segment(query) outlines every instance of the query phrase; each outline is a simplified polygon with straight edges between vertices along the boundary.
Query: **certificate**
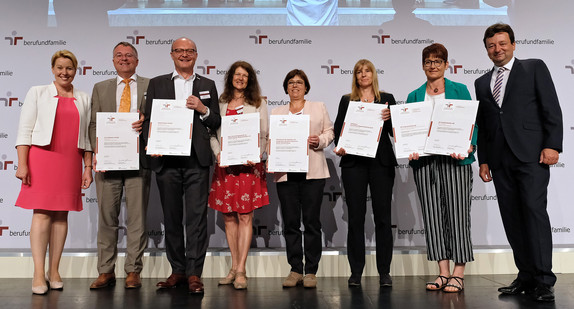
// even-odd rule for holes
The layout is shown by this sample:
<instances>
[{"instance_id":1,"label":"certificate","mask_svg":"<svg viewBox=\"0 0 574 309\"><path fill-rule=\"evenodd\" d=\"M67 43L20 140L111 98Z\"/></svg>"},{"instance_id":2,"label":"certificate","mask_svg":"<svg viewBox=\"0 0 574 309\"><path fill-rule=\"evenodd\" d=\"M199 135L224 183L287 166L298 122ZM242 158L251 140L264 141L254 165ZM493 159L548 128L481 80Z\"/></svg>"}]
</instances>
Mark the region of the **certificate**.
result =
<instances>
[{"instance_id":1,"label":"certificate","mask_svg":"<svg viewBox=\"0 0 574 309\"><path fill-rule=\"evenodd\" d=\"M270 122L269 143L268 160L268 170L271 172L307 172L309 161L309 147L307 141L310 133L310 119L309 115L270 115Z\"/></svg>"},{"instance_id":2,"label":"certificate","mask_svg":"<svg viewBox=\"0 0 574 309\"><path fill-rule=\"evenodd\" d=\"M349 103L338 144L338 148L343 148L347 154L351 154L356 155L375 158L384 123L381 116L382 110L387 108L386 105L351 101Z\"/></svg>"},{"instance_id":3,"label":"certificate","mask_svg":"<svg viewBox=\"0 0 574 309\"><path fill-rule=\"evenodd\" d=\"M427 137L429 130L433 108L433 103L430 101L423 102L395 105L390 106L393 129L394 145L396 158L408 158L410 154L417 153L421 156L428 156L424 152Z\"/></svg>"},{"instance_id":4,"label":"certificate","mask_svg":"<svg viewBox=\"0 0 574 309\"><path fill-rule=\"evenodd\" d=\"M154 99L152 106L148 142L146 154L152 155L189 156L191 150L194 110L186 107L186 100L166 100Z\"/></svg>"},{"instance_id":5,"label":"certificate","mask_svg":"<svg viewBox=\"0 0 574 309\"><path fill-rule=\"evenodd\" d=\"M467 155L475 126L476 117L478 106L478 101L460 100L436 100L431 122L429 133L425 147L425 152L432 154L449 155L453 153Z\"/></svg>"},{"instance_id":6,"label":"certificate","mask_svg":"<svg viewBox=\"0 0 574 309\"><path fill-rule=\"evenodd\" d=\"M260 162L260 147L259 143L260 127L260 117L259 113L250 113L246 114L229 116L222 116L221 127L221 136L220 143L221 147L220 158L220 165L225 166L245 164L249 161L257 163Z\"/></svg>"},{"instance_id":7,"label":"certificate","mask_svg":"<svg viewBox=\"0 0 574 309\"><path fill-rule=\"evenodd\" d=\"M110 113L98 112L96 115L96 147L95 151L97 160L96 169L101 171L122 170L139 170L139 137L138 132L132 129L132 123L136 122L139 118L139 113Z\"/></svg>"}]
</instances>

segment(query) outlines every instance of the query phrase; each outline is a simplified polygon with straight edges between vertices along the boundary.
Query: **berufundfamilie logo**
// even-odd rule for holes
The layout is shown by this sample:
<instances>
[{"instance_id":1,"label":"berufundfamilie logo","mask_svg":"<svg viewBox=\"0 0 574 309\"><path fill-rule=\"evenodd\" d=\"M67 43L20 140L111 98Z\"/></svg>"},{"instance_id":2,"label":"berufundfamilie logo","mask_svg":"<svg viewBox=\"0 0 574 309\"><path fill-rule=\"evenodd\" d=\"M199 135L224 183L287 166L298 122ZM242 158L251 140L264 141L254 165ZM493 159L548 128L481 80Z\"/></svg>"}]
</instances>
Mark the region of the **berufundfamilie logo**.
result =
<instances>
[{"instance_id":1,"label":"berufundfamilie logo","mask_svg":"<svg viewBox=\"0 0 574 309\"><path fill-rule=\"evenodd\" d=\"M10 35L5 37L5 39L9 44L11 46L63 46L67 45L67 41L60 39L39 39L25 40L23 35L18 35L17 31L12 31Z\"/></svg>"},{"instance_id":2,"label":"berufundfamilie logo","mask_svg":"<svg viewBox=\"0 0 574 309\"><path fill-rule=\"evenodd\" d=\"M126 36L126 40L132 44L133 45L171 45L174 41L174 39L164 39L160 38L158 39L154 39L146 38L146 36L140 33L139 30L134 30L133 33Z\"/></svg>"},{"instance_id":3,"label":"berufundfamilie logo","mask_svg":"<svg viewBox=\"0 0 574 309\"><path fill-rule=\"evenodd\" d=\"M332 59L328 59L326 65L322 65L320 66L323 71L328 75L351 75L354 73L353 69L341 68L340 64L335 64L335 63ZM384 74L384 69L380 69L376 68L376 74Z\"/></svg>"},{"instance_id":4,"label":"berufundfamilie logo","mask_svg":"<svg viewBox=\"0 0 574 309\"><path fill-rule=\"evenodd\" d=\"M370 35L378 45L389 45L387 44L395 45L429 45L435 42L433 39L427 38L413 38L399 37L395 37L390 34L385 34L384 29L379 29L378 34Z\"/></svg>"},{"instance_id":5,"label":"berufundfamilie logo","mask_svg":"<svg viewBox=\"0 0 574 309\"><path fill-rule=\"evenodd\" d=\"M204 65L199 65L198 64L197 69L201 71L201 74L205 75L209 75L214 72L216 72L216 66L214 65L209 65L210 61L209 60L205 60L203 61ZM225 74L224 72L223 74Z\"/></svg>"},{"instance_id":6,"label":"berufundfamilie logo","mask_svg":"<svg viewBox=\"0 0 574 309\"><path fill-rule=\"evenodd\" d=\"M0 97L0 107L6 107L19 106L22 104L19 104L18 97L13 96L12 94L13 93L9 91L6 93L6 97Z\"/></svg>"},{"instance_id":7,"label":"berufundfamilie logo","mask_svg":"<svg viewBox=\"0 0 574 309\"><path fill-rule=\"evenodd\" d=\"M455 59L451 59L449 62L448 70L450 74L454 74L475 75L480 75L478 76L488 73L490 70L490 68L482 69L477 68L467 69L461 64L457 64L457 62Z\"/></svg>"},{"instance_id":8,"label":"berufundfamilie logo","mask_svg":"<svg viewBox=\"0 0 574 309\"><path fill-rule=\"evenodd\" d=\"M8 158L9 157L5 154L4 153L1 157L0 155L0 171L13 170L17 167L14 165L14 161Z\"/></svg>"},{"instance_id":9,"label":"berufundfamilie logo","mask_svg":"<svg viewBox=\"0 0 574 309\"><path fill-rule=\"evenodd\" d=\"M566 65L565 68L566 69L570 70L570 74L573 74L574 76L574 60L571 60L571 65Z\"/></svg>"},{"instance_id":10,"label":"berufundfamilie logo","mask_svg":"<svg viewBox=\"0 0 574 309\"><path fill-rule=\"evenodd\" d=\"M312 45L312 40L307 38L296 38L290 37L280 38L270 37L269 35L263 34L261 30L257 29L254 35L249 35L249 39L253 41L254 44L259 45Z\"/></svg>"}]
</instances>

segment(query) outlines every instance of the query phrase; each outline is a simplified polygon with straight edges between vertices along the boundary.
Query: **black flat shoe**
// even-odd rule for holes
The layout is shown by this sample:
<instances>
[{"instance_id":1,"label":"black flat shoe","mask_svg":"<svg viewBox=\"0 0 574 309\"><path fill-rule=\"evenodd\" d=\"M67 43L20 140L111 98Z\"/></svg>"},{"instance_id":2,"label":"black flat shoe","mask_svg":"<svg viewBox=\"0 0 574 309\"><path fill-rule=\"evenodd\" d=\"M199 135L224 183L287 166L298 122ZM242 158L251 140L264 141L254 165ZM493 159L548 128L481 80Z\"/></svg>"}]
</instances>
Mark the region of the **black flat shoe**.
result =
<instances>
[{"instance_id":1,"label":"black flat shoe","mask_svg":"<svg viewBox=\"0 0 574 309\"><path fill-rule=\"evenodd\" d=\"M498 288L498 292L509 295L517 295L523 293L521 292L526 292L526 294L529 294L533 292L533 288L529 285L523 281L518 279L516 279L508 286Z\"/></svg>"},{"instance_id":2,"label":"black flat shoe","mask_svg":"<svg viewBox=\"0 0 574 309\"><path fill-rule=\"evenodd\" d=\"M533 295L534 300L542 302L553 302L555 301L554 290L552 286L547 285L543 284L539 284L535 289Z\"/></svg>"},{"instance_id":3,"label":"black flat shoe","mask_svg":"<svg viewBox=\"0 0 574 309\"><path fill-rule=\"evenodd\" d=\"M445 276L440 275L436 277L439 278L440 278L441 282L440 284L436 282L427 282L426 285L426 289L430 291L438 291L443 289L448 282L449 278ZM433 286L435 287L433 288L429 288Z\"/></svg>"}]
</instances>

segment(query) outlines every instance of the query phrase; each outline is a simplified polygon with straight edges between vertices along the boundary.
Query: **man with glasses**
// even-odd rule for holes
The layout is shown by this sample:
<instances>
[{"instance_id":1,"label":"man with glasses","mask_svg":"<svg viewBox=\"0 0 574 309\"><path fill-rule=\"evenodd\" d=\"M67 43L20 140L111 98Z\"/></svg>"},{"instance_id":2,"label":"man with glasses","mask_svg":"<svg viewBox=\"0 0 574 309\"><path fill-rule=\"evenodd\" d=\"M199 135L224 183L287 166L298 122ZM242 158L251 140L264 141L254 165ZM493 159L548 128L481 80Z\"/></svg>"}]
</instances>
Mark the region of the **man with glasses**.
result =
<instances>
[{"instance_id":1,"label":"man with glasses","mask_svg":"<svg viewBox=\"0 0 574 309\"><path fill-rule=\"evenodd\" d=\"M115 285L115 276L114 272L117 255L118 232L120 228L119 221L123 188L126 192L126 229L127 243L124 269L127 274L124 288L137 288L141 287L140 273L143 267L142 256L147 244L146 223L146 213L149 194L150 174L142 146L140 152L140 170L118 171L100 171L97 166L97 153L93 157L99 212L97 244L98 252L98 267L99 277L91 284L90 289L97 289ZM96 140L96 113L101 112L127 112L138 113L145 109L145 94L150 79L136 75L136 68L138 64L138 52L132 44L125 42L120 42L113 48L113 63L118 75L117 77L97 83L93 88L91 118L89 129L90 141L93 149L97 149ZM140 113L140 119L132 124L132 128L138 132L142 130L143 114Z\"/></svg>"},{"instance_id":2,"label":"man with glasses","mask_svg":"<svg viewBox=\"0 0 574 309\"><path fill-rule=\"evenodd\" d=\"M190 156L155 156L150 159L151 169L155 172L164 216L166 252L173 272L166 280L156 284L160 288L169 288L188 283L189 293L203 293L203 285L200 278L202 273L208 243L207 226L207 204L209 189L209 170L214 161L210 145L210 132L214 132L221 124L217 90L214 81L194 73L194 66L198 56L196 44L188 38L179 38L172 43L171 56L176 69L171 73L153 78L148 87L143 134L146 145L149 129L153 99L179 99L186 100L186 107L194 110L191 152Z\"/></svg>"}]
</instances>

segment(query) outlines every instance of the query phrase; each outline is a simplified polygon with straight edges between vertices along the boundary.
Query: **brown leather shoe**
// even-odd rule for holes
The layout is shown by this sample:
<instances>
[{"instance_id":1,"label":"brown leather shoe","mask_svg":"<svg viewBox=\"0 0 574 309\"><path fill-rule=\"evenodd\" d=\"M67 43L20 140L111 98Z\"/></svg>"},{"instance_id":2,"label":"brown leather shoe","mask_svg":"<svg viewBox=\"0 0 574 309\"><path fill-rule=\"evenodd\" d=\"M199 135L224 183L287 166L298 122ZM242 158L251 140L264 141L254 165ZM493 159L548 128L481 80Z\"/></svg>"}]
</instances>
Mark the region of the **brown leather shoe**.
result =
<instances>
[{"instance_id":1,"label":"brown leather shoe","mask_svg":"<svg viewBox=\"0 0 574 309\"><path fill-rule=\"evenodd\" d=\"M183 284L187 283L187 279L185 275L185 274L176 273L172 273L166 280L166 281L159 282L155 285L159 288L173 288L181 284Z\"/></svg>"},{"instance_id":2,"label":"brown leather shoe","mask_svg":"<svg viewBox=\"0 0 574 309\"><path fill-rule=\"evenodd\" d=\"M142 287L141 280L139 273L135 272L130 272L127 277L125 281L125 288L128 289L133 289Z\"/></svg>"},{"instance_id":3,"label":"brown leather shoe","mask_svg":"<svg viewBox=\"0 0 574 309\"><path fill-rule=\"evenodd\" d=\"M115 286L116 281L115 274L113 273L103 273L98 276L98 278L90 285L90 289L99 289L104 288L110 286Z\"/></svg>"},{"instance_id":4,"label":"brown leather shoe","mask_svg":"<svg viewBox=\"0 0 574 309\"><path fill-rule=\"evenodd\" d=\"M203 294L204 292L204 288L203 284L198 276L192 276L188 277L188 283L189 293L196 294Z\"/></svg>"}]
</instances>

